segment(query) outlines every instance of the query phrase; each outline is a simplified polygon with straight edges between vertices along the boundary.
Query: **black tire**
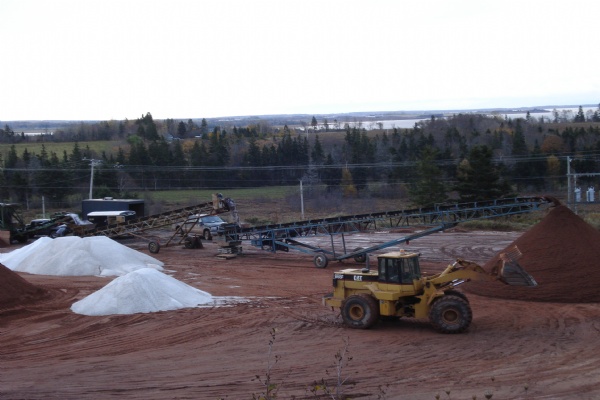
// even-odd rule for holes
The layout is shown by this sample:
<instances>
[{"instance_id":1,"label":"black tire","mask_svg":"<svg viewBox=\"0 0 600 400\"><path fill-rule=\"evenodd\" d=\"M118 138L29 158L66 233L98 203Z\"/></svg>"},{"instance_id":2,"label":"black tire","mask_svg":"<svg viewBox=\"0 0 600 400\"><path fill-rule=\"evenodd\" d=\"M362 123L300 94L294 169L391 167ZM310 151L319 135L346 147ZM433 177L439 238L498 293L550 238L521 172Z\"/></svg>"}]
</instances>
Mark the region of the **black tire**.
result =
<instances>
[{"instance_id":1,"label":"black tire","mask_svg":"<svg viewBox=\"0 0 600 400\"><path fill-rule=\"evenodd\" d=\"M450 295L457 296L461 298L468 303L469 303L469 299L467 297L464 293L457 290L449 290L445 292L446 297L447 296Z\"/></svg>"},{"instance_id":2,"label":"black tire","mask_svg":"<svg viewBox=\"0 0 600 400\"><path fill-rule=\"evenodd\" d=\"M445 295L434 302L429 313L429 318L432 325L438 332L449 334L461 333L468 329L472 320L472 312L469 303L464 300L459 296L453 295Z\"/></svg>"},{"instance_id":3,"label":"black tire","mask_svg":"<svg viewBox=\"0 0 600 400\"><path fill-rule=\"evenodd\" d=\"M212 236L210 230L206 229L203 232L203 238L208 241L212 239Z\"/></svg>"},{"instance_id":4,"label":"black tire","mask_svg":"<svg viewBox=\"0 0 600 400\"><path fill-rule=\"evenodd\" d=\"M150 252L151 253L155 253L153 254L159 253L160 249L160 245L158 242L152 241L148 243L148 248Z\"/></svg>"},{"instance_id":5,"label":"black tire","mask_svg":"<svg viewBox=\"0 0 600 400\"><path fill-rule=\"evenodd\" d=\"M358 263L364 263L366 260L366 253L363 253L361 254L356 255L352 258ZM353 253L354 252L364 249L360 247L354 249Z\"/></svg>"},{"instance_id":6,"label":"black tire","mask_svg":"<svg viewBox=\"0 0 600 400\"><path fill-rule=\"evenodd\" d=\"M22 244L22 243L26 243L28 240L28 236L26 235L19 235L21 236L17 236L17 238L16 238L18 242Z\"/></svg>"},{"instance_id":7,"label":"black tire","mask_svg":"<svg viewBox=\"0 0 600 400\"><path fill-rule=\"evenodd\" d=\"M315 267L320 268L326 268L328 264L328 260L326 256L323 254L316 254L313 260Z\"/></svg>"},{"instance_id":8,"label":"black tire","mask_svg":"<svg viewBox=\"0 0 600 400\"><path fill-rule=\"evenodd\" d=\"M341 308L342 319L347 326L357 329L367 329L371 327L379 320L380 314L378 301L370 295L366 294L351 295L343 301Z\"/></svg>"},{"instance_id":9,"label":"black tire","mask_svg":"<svg viewBox=\"0 0 600 400\"><path fill-rule=\"evenodd\" d=\"M194 239L191 237L186 237L184 240L184 247L188 249L192 249L196 247L195 246Z\"/></svg>"}]
</instances>

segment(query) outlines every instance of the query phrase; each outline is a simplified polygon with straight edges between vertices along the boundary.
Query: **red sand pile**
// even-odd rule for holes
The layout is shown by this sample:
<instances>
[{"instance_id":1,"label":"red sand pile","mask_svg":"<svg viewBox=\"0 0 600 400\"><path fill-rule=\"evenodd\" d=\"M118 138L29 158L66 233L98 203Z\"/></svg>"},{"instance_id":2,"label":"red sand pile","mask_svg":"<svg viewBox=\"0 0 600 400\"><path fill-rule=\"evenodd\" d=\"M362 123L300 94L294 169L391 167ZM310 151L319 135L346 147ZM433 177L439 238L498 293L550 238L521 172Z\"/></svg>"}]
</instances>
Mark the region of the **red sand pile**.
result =
<instances>
[{"instance_id":1,"label":"red sand pile","mask_svg":"<svg viewBox=\"0 0 600 400\"><path fill-rule=\"evenodd\" d=\"M39 288L28 282L16 273L0 263L0 308L9 307L26 303L37 300L43 297L47 294L46 290Z\"/></svg>"},{"instance_id":2,"label":"red sand pile","mask_svg":"<svg viewBox=\"0 0 600 400\"><path fill-rule=\"evenodd\" d=\"M547 215L536 225L513 242L505 250L516 244L523 255L517 262L538 282L537 288L509 286L498 282L472 282L465 284L465 290L478 295L529 301L563 302L570 303L600 302L600 232L587 223L562 204L550 209ZM483 266L488 272L498 259L498 254Z\"/></svg>"}]
</instances>

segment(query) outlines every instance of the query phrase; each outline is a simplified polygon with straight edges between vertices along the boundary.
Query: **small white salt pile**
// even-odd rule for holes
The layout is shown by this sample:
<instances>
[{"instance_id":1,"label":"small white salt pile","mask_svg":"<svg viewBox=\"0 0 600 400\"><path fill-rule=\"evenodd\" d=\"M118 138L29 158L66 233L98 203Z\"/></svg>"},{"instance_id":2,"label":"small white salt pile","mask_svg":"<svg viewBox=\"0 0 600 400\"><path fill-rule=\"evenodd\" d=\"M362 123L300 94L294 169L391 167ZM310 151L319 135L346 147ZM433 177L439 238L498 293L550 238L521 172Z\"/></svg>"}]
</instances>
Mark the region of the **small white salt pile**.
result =
<instances>
[{"instance_id":1,"label":"small white salt pile","mask_svg":"<svg viewBox=\"0 0 600 400\"><path fill-rule=\"evenodd\" d=\"M212 296L208 293L195 288L151 268L143 268L117 278L98 291L75 303L71 306L71 310L75 313L92 316L144 313L172 310L193 307L213 302Z\"/></svg>"},{"instance_id":2,"label":"small white salt pile","mask_svg":"<svg viewBox=\"0 0 600 400\"><path fill-rule=\"evenodd\" d=\"M123 275L141 268L153 268L161 270L164 265L161 261L123 245L107 237L101 236L81 238L73 236L54 238L43 237L26 246L8 253L0 254L0 263L14 271L25 272L33 274L64 276L116 276Z\"/></svg>"}]
</instances>

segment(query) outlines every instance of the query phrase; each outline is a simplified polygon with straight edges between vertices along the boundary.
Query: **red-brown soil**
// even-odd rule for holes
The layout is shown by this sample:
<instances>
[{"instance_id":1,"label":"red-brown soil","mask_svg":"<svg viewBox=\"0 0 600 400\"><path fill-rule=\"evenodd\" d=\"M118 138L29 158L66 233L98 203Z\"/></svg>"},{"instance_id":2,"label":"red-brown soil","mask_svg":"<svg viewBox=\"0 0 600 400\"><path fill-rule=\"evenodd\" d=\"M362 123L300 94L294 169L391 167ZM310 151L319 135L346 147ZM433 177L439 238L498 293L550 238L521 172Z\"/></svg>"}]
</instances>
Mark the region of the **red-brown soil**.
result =
<instances>
[{"instance_id":1,"label":"red-brown soil","mask_svg":"<svg viewBox=\"0 0 600 400\"><path fill-rule=\"evenodd\" d=\"M346 348L350 359L341 369L344 393L356 399L434 399L437 393L443 399L483 399L488 390L495 399L599 399L600 360L595 351L600 343L600 306L595 303L562 301L572 295L581 300L575 289L591 286L589 274L563 274L557 277L570 291L557 296L558 301L533 301L469 295L475 319L465 334L447 335L436 333L425 320L382 321L371 330L354 330L343 327L339 313L322 306L321 297L331 290L332 274L337 268L357 265L351 262L332 263L325 269L314 268L311 257L297 253L268 253L245 245L244 255L230 260L217 258L217 243L206 243L203 249L185 249L178 246L164 248L156 255L175 278L217 296L241 296L249 301L226 306L130 315L91 317L72 313L69 305L107 284L111 278L43 276L19 274L36 287L42 287L50 293L36 302L0 309L0 399L96 399L115 398L138 399L248 399L265 391L256 375L265 380L270 362L277 361L269 372L271 382L280 387L277 399L316 398L310 391L314 382L323 379L335 390L337 352ZM458 256L483 264L499 251L518 240L520 233L455 231L431 235L411 242L407 249L421 251L423 268L435 272ZM352 248L398 238L398 234L349 235L347 245ZM541 285L558 285L538 271L530 271ZM123 243L145 252L145 243ZM276 330L270 358L268 354L272 328ZM507 287L497 282L498 293ZM528 261L525 247L522 262Z\"/></svg>"},{"instance_id":2,"label":"red-brown soil","mask_svg":"<svg viewBox=\"0 0 600 400\"><path fill-rule=\"evenodd\" d=\"M495 283L483 282L476 282L469 285L467 291L481 295L530 301L542 301L572 303L600 302L600 232L588 224L563 204L548 210L548 214L539 223L523 234L507 247L517 246L523 255L518 261L534 278L540 285L534 288L510 286L500 286ZM498 261L498 254L483 266L488 270Z\"/></svg>"},{"instance_id":3,"label":"red-brown soil","mask_svg":"<svg viewBox=\"0 0 600 400\"><path fill-rule=\"evenodd\" d=\"M24 279L20 276L0 263L0 308L7 308L11 306L18 306L39 300L45 296L49 295L48 291L37 287Z\"/></svg>"}]
</instances>

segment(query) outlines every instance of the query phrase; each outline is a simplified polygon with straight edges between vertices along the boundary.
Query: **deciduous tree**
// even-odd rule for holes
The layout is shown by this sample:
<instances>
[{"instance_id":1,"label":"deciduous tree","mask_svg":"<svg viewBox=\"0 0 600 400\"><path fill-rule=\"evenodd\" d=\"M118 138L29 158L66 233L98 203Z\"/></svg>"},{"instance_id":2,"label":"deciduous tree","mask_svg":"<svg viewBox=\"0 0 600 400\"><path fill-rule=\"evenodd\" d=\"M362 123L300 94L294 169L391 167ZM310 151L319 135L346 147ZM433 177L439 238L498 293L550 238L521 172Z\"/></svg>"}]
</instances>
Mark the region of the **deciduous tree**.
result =
<instances>
[{"instance_id":1,"label":"deciduous tree","mask_svg":"<svg viewBox=\"0 0 600 400\"><path fill-rule=\"evenodd\" d=\"M348 168L344 168L342 171L341 182L340 184L342 188L344 197L355 197L357 194L357 189L353 182L352 174Z\"/></svg>"}]
</instances>

